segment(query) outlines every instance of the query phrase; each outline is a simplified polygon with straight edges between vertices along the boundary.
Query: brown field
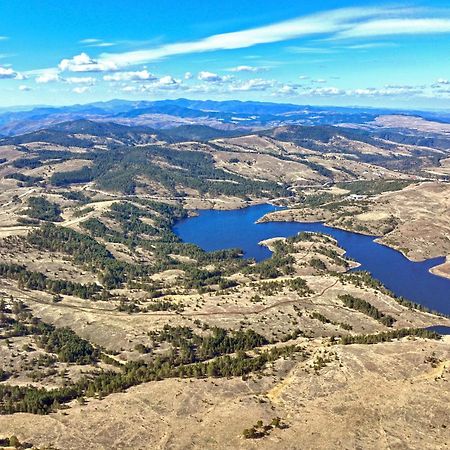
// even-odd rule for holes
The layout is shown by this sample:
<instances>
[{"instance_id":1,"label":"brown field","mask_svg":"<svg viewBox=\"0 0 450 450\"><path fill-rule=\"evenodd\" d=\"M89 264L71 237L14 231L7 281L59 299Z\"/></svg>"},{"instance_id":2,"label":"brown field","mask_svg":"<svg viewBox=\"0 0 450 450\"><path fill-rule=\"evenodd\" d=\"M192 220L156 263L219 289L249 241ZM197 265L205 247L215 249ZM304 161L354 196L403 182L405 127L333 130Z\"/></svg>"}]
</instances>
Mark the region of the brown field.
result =
<instances>
[{"instance_id":1,"label":"brown field","mask_svg":"<svg viewBox=\"0 0 450 450\"><path fill-rule=\"evenodd\" d=\"M75 404L66 410L46 416L19 414L0 417L0 428L5 435L16 434L21 441L29 441L39 446L53 445L57 448L76 450L88 446L93 449L202 449L257 449L302 448L327 449L357 448L372 449L430 449L445 448L450 440L448 417L450 362L449 342L435 342L420 340L409 340L369 346L359 345L329 347L319 340L308 343L312 356L305 361L287 361L278 363L263 376L247 379L171 380L144 384L128 390L125 394L113 394L102 400L90 400L83 406ZM269 424L273 417L281 417L289 428L273 431L268 437L255 440L244 440L241 433L259 420ZM330 361L318 371L312 369L314 359L325 356ZM426 361L431 357L437 359L435 366Z\"/></svg>"}]
</instances>

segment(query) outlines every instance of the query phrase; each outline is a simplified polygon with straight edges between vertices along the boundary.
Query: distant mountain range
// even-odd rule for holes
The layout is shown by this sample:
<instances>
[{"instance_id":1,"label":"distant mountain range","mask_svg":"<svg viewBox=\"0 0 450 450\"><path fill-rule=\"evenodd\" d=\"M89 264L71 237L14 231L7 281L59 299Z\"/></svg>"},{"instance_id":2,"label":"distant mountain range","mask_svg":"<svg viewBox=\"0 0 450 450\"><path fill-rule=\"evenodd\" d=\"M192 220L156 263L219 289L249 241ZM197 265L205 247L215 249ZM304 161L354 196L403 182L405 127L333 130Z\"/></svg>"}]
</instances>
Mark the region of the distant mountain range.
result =
<instances>
[{"instance_id":1,"label":"distant mountain range","mask_svg":"<svg viewBox=\"0 0 450 450\"><path fill-rule=\"evenodd\" d=\"M373 121L377 116L389 114L403 114L421 117L430 120L450 123L450 112L432 112L342 107L326 107L262 102L222 101L178 99L174 100L148 101L137 101L115 100L79 105L56 107L42 106L28 109L0 110L0 135L12 136L42 129L60 123L83 119L98 122L110 122L130 126L142 126L162 129L190 125L200 125L223 130L252 129L256 130L284 125L313 125L362 124Z\"/></svg>"}]
</instances>

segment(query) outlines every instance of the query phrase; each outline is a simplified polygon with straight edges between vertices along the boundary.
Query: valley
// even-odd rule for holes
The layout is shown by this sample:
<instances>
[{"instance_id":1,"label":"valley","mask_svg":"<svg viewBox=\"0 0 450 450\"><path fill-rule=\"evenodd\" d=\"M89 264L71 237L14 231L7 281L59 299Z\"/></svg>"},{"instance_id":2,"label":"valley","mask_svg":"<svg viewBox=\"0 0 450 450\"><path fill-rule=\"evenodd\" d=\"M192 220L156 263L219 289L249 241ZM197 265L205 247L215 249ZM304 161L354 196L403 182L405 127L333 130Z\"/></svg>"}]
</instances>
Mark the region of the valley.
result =
<instances>
[{"instance_id":1,"label":"valley","mask_svg":"<svg viewBox=\"0 0 450 450\"><path fill-rule=\"evenodd\" d=\"M262 108L249 125L237 127L230 119L238 111L201 112L194 124L150 128L169 113L184 120L195 115L191 110L163 111L147 104L148 110L116 111L114 121L107 115L64 121L51 114L25 129L26 114L3 122L0 158L0 439L14 436L39 448L77 449L88 444L95 448L288 448L444 448L449 438L446 406L449 399L450 339L426 328L450 325L447 314L450 297L439 299L441 309L395 293L341 246L341 240L319 229L308 230L296 225L322 222L336 229L359 233L405 255L411 262L439 258L440 265L425 274L447 284L450 253L450 185L447 170L450 153L448 124L417 117L333 112L337 123L320 123L320 111L296 124L293 111L278 113ZM183 235L182 225L219 211L230 216L195 232L209 241L211 249ZM226 237L253 243L254 252L226 243ZM256 228L273 227L274 232L260 239ZM290 230L277 235L284 223Z\"/></svg>"}]
</instances>

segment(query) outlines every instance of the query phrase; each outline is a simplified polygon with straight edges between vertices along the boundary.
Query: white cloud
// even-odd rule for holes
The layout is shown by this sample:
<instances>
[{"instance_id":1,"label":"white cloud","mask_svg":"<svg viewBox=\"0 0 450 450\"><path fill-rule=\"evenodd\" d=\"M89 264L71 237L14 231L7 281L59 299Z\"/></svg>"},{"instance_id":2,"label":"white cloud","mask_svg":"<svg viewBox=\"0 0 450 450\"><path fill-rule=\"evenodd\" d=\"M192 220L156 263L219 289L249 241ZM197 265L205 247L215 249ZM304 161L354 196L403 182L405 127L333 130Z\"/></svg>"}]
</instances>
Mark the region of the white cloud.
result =
<instances>
[{"instance_id":1,"label":"white cloud","mask_svg":"<svg viewBox=\"0 0 450 450\"><path fill-rule=\"evenodd\" d=\"M102 41L103 40L92 38L88 38L80 41L78 42L88 47L96 47L100 48L105 47L110 47L116 45L115 43Z\"/></svg>"},{"instance_id":2,"label":"white cloud","mask_svg":"<svg viewBox=\"0 0 450 450\"><path fill-rule=\"evenodd\" d=\"M126 85L121 87L121 91L129 93L140 92L149 92L173 90L183 89L182 81L171 76L167 75L160 78L156 78L148 83L143 84L137 83L133 85Z\"/></svg>"},{"instance_id":3,"label":"white cloud","mask_svg":"<svg viewBox=\"0 0 450 450\"><path fill-rule=\"evenodd\" d=\"M76 87L71 91L77 94L82 94L87 92L91 89L87 86L78 86L80 87Z\"/></svg>"},{"instance_id":4,"label":"white cloud","mask_svg":"<svg viewBox=\"0 0 450 450\"><path fill-rule=\"evenodd\" d=\"M101 42L101 40L93 38L87 38L79 41L79 43L84 44L92 44L96 43Z\"/></svg>"},{"instance_id":5,"label":"white cloud","mask_svg":"<svg viewBox=\"0 0 450 450\"><path fill-rule=\"evenodd\" d=\"M423 93L423 86L393 85L388 85L382 88L362 88L345 91L348 96L361 96L378 97L395 96L399 96L419 94Z\"/></svg>"},{"instance_id":6,"label":"white cloud","mask_svg":"<svg viewBox=\"0 0 450 450\"><path fill-rule=\"evenodd\" d=\"M396 44L389 42L370 42L372 43L356 44L344 46L342 48L353 50L363 50L375 48L392 47L394 47Z\"/></svg>"},{"instance_id":7,"label":"white cloud","mask_svg":"<svg viewBox=\"0 0 450 450\"><path fill-rule=\"evenodd\" d=\"M450 19L430 18L390 18L381 20L374 20L363 23L355 24L350 28L337 33L336 38L354 38L393 35L412 35L427 34L450 33Z\"/></svg>"},{"instance_id":8,"label":"white cloud","mask_svg":"<svg viewBox=\"0 0 450 450\"><path fill-rule=\"evenodd\" d=\"M190 72L186 72L184 75L184 79L187 80L189 80L193 78L193 74Z\"/></svg>"},{"instance_id":9,"label":"white cloud","mask_svg":"<svg viewBox=\"0 0 450 450\"><path fill-rule=\"evenodd\" d=\"M31 87L30 87L26 85L21 85L20 87L19 85L19 90L22 91L30 91L32 90Z\"/></svg>"},{"instance_id":10,"label":"white cloud","mask_svg":"<svg viewBox=\"0 0 450 450\"><path fill-rule=\"evenodd\" d=\"M11 79L22 80L26 78L25 75L15 71L10 67L4 67L0 66L0 79Z\"/></svg>"},{"instance_id":11,"label":"white cloud","mask_svg":"<svg viewBox=\"0 0 450 450\"><path fill-rule=\"evenodd\" d=\"M157 78L152 74L146 70L140 71L118 72L110 75L106 75L102 78L106 81L122 81L145 80L156 80Z\"/></svg>"},{"instance_id":12,"label":"white cloud","mask_svg":"<svg viewBox=\"0 0 450 450\"><path fill-rule=\"evenodd\" d=\"M69 77L64 80L70 84L80 84L93 85L96 83L96 79L93 77Z\"/></svg>"},{"instance_id":13,"label":"white cloud","mask_svg":"<svg viewBox=\"0 0 450 450\"><path fill-rule=\"evenodd\" d=\"M283 95L293 95L297 94L297 87L291 85L285 84L286 85L282 85L276 92L276 94Z\"/></svg>"},{"instance_id":14,"label":"white cloud","mask_svg":"<svg viewBox=\"0 0 450 450\"><path fill-rule=\"evenodd\" d=\"M51 69L44 71L37 77L35 81L40 84L44 84L61 81L61 77L59 75L55 70Z\"/></svg>"},{"instance_id":15,"label":"white cloud","mask_svg":"<svg viewBox=\"0 0 450 450\"><path fill-rule=\"evenodd\" d=\"M336 51L333 49L328 48L306 47L295 46L291 46L286 48L286 50L292 53L301 54L326 54L333 53Z\"/></svg>"},{"instance_id":16,"label":"white cloud","mask_svg":"<svg viewBox=\"0 0 450 450\"><path fill-rule=\"evenodd\" d=\"M445 85L450 84L450 81L447 79L442 78L438 78L436 81L437 84Z\"/></svg>"},{"instance_id":17,"label":"white cloud","mask_svg":"<svg viewBox=\"0 0 450 450\"><path fill-rule=\"evenodd\" d=\"M201 81L216 83L220 83L228 81L232 79L232 77L228 76L221 76L215 73L214 73L207 71L201 71L200 73L199 71L197 78Z\"/></svg>"},{"instance_id":18,"label":"white cloud","mask_svg":"<svg viewBox=\"0 0 450 450\"><path fill-rule=\"evenodd\" d=\"M8 68L0 67L0 78L15 78L16 74L14 70L10 68Z\"/></svg>"},{"instance_id":19,"label":"white cloud","mask_svg":"<svg viewBox=\"0 0 450 450\"><path fill-rule=\"evenodd\" d=\"M276 82L272 80L267 80L259 78L255 78L257 79L252 79L241 82L237 82L230 86L230 91L265 91L275 86Z\"/></svg>"},{"instance_id":20,"label":"white cloud","mask_svg":"<svg viewBox=\"0 0 450 450\"><path fill-rule=\"evenodd\" d=\"M260 72L267 71L267 68L263 67L257 67L246 65L239 65L241 66L234 67L230 69L229 70L229 71L234 72L248 72L255 73Z\"/></svg>"},{"instance_id":21,"label":"white cloud","mask_svg":"<svg viewBox=\"0 0 450 450\"><path fill-rule=\"evenodd\" d=\"M112 71L117 70L117 66L113 62L109 61L103 61L101 62L91 58L91 57L84 52L78 55L77 55L70 59L64 59L60 62L58 67L61 71L78 72L97 72Z\"/></svg>"},{"instance_id":22,"label":"white cloud","mask_svg":"<svg viewBox=\"0 0 450 450\"><path fill-rule=\"evenodd\" d=\"M149 49L113 54L103 54L99 61L100 64L119 66L133 65L161 59L170 56L184 54L246 48L260 44L264 44L290 40L299 37L349 32L358 26L358 21L373 20L392 15L403 16L408 9L383 7L376 8L357 7L339 9L301 17L256 28L214 35L195 41L168 44Z\"/></svg>"},{"instance_id":23,"label":"white cloud","mask_svg":"<svg viewBox=\"0 0 450 450\"><path fill-rule=\"evenodd\" d=\"M343 95L347 92L339 88L335 87L323 87L321 88L315 88L305 91L306 94L312 96L330 96Z\"/></svg>"},{"instance_id":24,"label":"white cloud","mask_svg":"<svg viewBox=\"0 0 450 450\"><path fill-rule=\"evenodd\" d=\"M127 93L134 92L138 91L138 87L134 86L133 86L128 85L123 87L120 89L124 92L129 92Z\"/></svg>"},{"instance_id":25,"label":"white cloud","mask_svg":"<svg viewBox=\"0 0 450 450\"><path fill-rule=\"evenodd\" d=\"M179 84L179 81L173 78L172 76L168 75L166 76L164 76L159 79L157 84L161 86L169 86Z\"/></svg>"}]
</instances>

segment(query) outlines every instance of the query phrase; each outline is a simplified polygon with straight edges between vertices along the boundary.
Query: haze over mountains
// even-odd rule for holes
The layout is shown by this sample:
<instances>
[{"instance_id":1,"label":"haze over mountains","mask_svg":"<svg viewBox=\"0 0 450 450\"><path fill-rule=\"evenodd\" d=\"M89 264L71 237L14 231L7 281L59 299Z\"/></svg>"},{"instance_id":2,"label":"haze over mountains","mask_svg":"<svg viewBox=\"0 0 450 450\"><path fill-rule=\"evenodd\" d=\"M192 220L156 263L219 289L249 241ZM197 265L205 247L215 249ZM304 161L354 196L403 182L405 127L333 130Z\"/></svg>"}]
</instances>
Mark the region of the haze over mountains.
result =
<instances>
[{"instance_id":1,"label":"haze over mountains","mask_svg":"<svg viewBox=\"0 0 450 450\"><path fill-rule=\"evenodd\" d=\"M231 130L240 129L255 129L268 128L285 124L318 125L326 124L330 125L349 124L358 125L371 122L381 115L403 114L437 121L450 124L450 112L414 111L352 107L329 107L245 101L211 101L178 99L176 100L139 101L115 100L78 105L55 107L45 106L15 111L0 112L0 135L11 136L41 129L54 124L81 119L112 122L125 125L146 126L157 128L170 128L181 125L206 125L214 128Z\"/></svg>"}]
</instances>

